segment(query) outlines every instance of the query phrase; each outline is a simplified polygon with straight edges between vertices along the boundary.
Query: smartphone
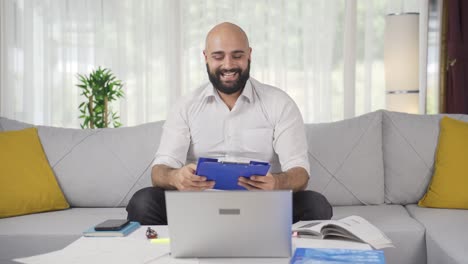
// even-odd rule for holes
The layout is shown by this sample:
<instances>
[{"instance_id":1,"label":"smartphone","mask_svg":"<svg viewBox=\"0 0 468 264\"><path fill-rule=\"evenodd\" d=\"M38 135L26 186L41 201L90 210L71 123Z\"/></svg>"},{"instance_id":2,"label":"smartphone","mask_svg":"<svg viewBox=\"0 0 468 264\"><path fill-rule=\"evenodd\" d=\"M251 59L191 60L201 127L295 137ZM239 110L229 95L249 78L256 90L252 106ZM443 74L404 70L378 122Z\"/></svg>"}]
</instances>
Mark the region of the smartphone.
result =
<instances>
[{"instance_id":1,"label":"smartphone","mask_svg":"<svg viewBox=\"0 0 468 264\"><path fill-rule=\"evenodd\" d=\"M95 226L94 229L97 231L115 231L120 230L126 226L129 222L129 220L123 219L109 219Z\"/></svg>"}]
</instances>

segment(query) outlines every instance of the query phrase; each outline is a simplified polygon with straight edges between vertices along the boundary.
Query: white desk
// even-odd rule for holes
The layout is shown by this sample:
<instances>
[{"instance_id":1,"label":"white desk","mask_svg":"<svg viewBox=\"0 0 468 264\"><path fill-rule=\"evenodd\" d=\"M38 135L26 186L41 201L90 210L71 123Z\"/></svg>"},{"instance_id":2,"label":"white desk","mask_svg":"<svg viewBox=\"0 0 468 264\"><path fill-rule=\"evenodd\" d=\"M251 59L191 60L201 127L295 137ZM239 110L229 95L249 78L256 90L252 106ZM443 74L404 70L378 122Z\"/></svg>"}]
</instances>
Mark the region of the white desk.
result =
<instances>
[{"instance_id":1,"label":"white desk","mask_svg":"<svg viewBox=\"0 0 468 264\"><path fill-rule=\"evenodd\" d=\"M126 237L82 237L63 249L62 250L36 256L18 259L14 260L21 263L36 264L58 264L66 263L77 264L100 263L129 264L133 263L138 264L162 264L166 263L175 264L228 264L232 263L273 264L288 264L290 259L286 258L212 258L186 259L175 259L170 256L170 246L168 243L164 244L153 244L148 241L145 234L148 226L143 226L130 234ZM293 238L293 252L296 247L337 248L360 249L372 249L369 245L360 243L331 240L319 240L307 238ZM150 226L157 231L159 238L168 238L169 234L167 226Z\"/></svg>"}]
</instances>

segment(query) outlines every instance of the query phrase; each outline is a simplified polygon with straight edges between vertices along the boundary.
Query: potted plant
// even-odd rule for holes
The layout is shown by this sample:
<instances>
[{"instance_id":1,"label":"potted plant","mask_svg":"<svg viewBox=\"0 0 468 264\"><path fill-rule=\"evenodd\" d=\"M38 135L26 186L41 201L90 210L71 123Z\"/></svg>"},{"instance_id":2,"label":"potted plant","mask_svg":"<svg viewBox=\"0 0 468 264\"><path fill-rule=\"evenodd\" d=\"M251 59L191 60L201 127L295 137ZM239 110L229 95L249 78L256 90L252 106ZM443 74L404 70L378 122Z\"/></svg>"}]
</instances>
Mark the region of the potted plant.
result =
<instances>
[{"instance_id":1,"label":"potted plant","mask_svg":"<svg viewBox=\"0 0 468 264\"><path fill-rule=\"evenodd\" d=\"M87 100L81 103L79 107L81 114L79 118L84 120L82 124L80 124L81 128L108 128L111 124L115 127L119 127L122 125L119 121L119 117L116 111L111 110L110 103L124 96L123 95L123 83L114 76L110 69L98 67L98 69L93 71L87 76L79 74L77 77L79 81L77 85L82 91L81 95L85 96Z\"/></svg>"}]
</instances>

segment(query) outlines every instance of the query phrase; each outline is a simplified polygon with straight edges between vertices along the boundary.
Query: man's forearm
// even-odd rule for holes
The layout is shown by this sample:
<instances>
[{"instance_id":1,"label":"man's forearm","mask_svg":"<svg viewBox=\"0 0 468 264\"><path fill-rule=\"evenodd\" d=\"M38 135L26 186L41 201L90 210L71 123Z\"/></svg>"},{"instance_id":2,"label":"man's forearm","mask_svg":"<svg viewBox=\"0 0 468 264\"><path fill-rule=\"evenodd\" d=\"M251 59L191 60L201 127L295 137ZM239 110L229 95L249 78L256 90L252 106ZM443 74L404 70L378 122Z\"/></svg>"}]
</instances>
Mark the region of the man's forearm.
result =
<instances>
[{"instance_id":1,"label":"man's forearm","mask_svg":"<svg viewBox=\"0 0 468 264\"><path fill-rule=\"evenodd\" d=\"M165 165L154 165L152 169L152 176L151 174L152 181L152 185L155 187L159 187L165 189L176 189L174 185L172 184L171 179L174 179L173 174L176 173L176 169L170 167Z\"/></svg>"},{"instance_id":2,"label":"man's forearm","mask_svg":"<svg viewBox=\"0 0 468 264\"><path fill-rule=\"evenodd\" d=\"M276 178L276 189L289 189L295 192L303 190L307 187L308 179L309 181L309 176L307 172L304 168L298 167L294 167L285 172L272 175Z\"/></svg>"}]
</instances>

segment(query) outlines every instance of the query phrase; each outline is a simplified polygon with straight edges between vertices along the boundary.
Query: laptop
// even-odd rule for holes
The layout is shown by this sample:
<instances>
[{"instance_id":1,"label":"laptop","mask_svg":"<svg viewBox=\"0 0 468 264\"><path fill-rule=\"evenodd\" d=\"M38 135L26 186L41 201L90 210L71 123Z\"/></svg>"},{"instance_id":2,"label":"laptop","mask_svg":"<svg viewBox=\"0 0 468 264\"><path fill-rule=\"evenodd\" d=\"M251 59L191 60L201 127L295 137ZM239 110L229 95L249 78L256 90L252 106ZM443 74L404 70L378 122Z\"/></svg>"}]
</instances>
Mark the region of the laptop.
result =
<instances>
[{"instance_id":1,"label":"laptop","mask_svg":"<svg viewBox=\"0 0 468 264\"><path fill-rule=\"evenodd\" d=\"M172 256L177 258L194 257L291 257L292 201L292 191L210 191L190 192L166 191L166 205L171 251Z\"/></svg>"}]
</instances>

